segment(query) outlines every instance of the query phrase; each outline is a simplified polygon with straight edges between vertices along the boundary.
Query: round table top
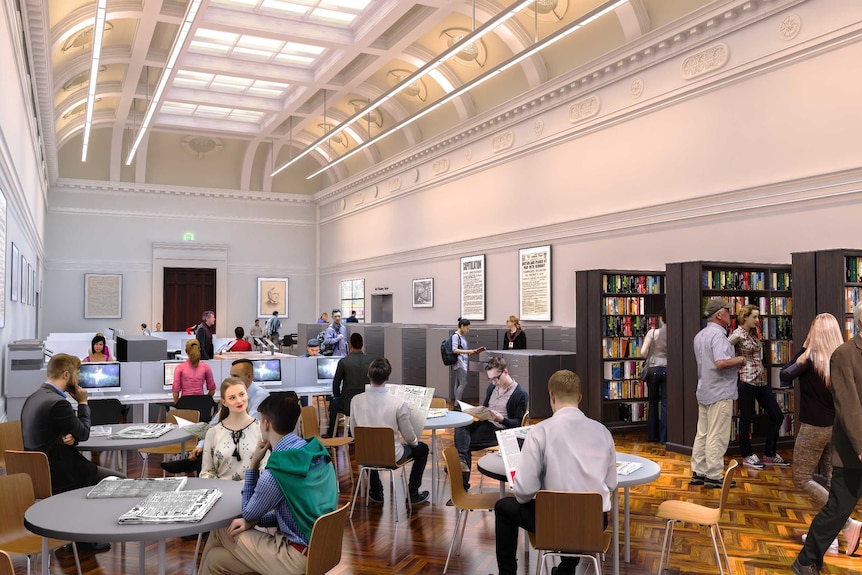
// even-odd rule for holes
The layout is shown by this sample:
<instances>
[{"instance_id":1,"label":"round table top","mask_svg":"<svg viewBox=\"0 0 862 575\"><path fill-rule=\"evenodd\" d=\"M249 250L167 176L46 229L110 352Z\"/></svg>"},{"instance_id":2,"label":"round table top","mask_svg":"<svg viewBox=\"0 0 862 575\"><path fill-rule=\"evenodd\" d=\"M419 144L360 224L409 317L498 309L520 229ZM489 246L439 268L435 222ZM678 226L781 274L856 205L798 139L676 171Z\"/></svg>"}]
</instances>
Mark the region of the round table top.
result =
<instances>
[{"instance_id":1,"label":"round table top","mask_svg":"<svg viewBox=\"0 0 862 575\"><path fill-rule=\"evenodd\" d=\"M226 526L241 513L242 492L243 482L215 479L188 478L184 490L216 488L222 491L222 496L199 523L140 524L122 525L117 522L119 516L129 511L142 497L86 499L86 495L93 487L86 487L55 495L38 502L26 510L24 520L27 529L39 535L58 539L89 542L134 541L150 541L199 533Z\"/></svg>"},{"instance_id":2,"label":"round table top","mask_svg":"<svg viewBox=\"0 0 862 575\"><path fill-rule=\"evenodd\" d=\"M463 427L468 425L474 420L471 415L458 411L448 410L444 416L426 419L424 430L431 430Z\"/></svg>"},{"instance_id":3,"label":"round table top","mask_svg":"<svg viewBox=\"0 0 862 575\"><path fill-rule=\"evenodd\" d=\"M93 437L76 445L77 449L83 451L102 451L131 450L177 444L191 439L195 436L180 428L174 428L160 437L152 439L113 439L108 436ZM127 427L145 425L140 423L130 424L112 424L105 427L111 427L114 433Z\"/></svg>"},{"instance_id":4,"label":"round table top","mask_svg":"<svg viewBox=\"0 0 862 575\"><path fill-rule=\"evenodd\" d=\"M618 475L618 488L624 488L649 483L657 479L660 474L660 466L655 462L646 458L628 453L616 452L616 458L618 462L636 462L641 463L642 467L628 475ZM501 481L506 481L505 470L502 457L499 452L493 452L483 456L478 460L477 465L479 472L488 477Z\"/></svg>"}]
</instances>

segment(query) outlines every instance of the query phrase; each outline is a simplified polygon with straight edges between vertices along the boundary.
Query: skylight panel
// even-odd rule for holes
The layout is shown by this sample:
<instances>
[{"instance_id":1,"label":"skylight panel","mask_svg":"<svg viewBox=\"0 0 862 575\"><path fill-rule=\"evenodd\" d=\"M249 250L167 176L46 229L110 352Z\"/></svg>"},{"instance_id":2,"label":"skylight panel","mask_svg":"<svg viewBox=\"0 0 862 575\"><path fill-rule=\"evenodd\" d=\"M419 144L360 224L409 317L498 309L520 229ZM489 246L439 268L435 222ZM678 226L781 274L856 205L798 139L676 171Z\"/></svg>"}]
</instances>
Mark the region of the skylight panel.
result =
<instances>
[{"instance_id":1,"label":"skylight panel","mask_svg":"<svg viewBox=\"0 0 862 575\"><path fill-rule=\"evenodd\" d=\"M284 90L282 89L276 89L262 88L252 87L248 89L247 94L265 97L279 97L283 94Z\"/></svg>"},{"instance_id":2,"label":"skylight panel","mask_svg":"<svg viewBox=\"0 0 862 575\"><path fill-rule=\"evenodd\" d=\"M229 85L236 86L243 88L249 87L254 81L251 79L239 77L222 75L217 75L214 79L214 84L217 83L225 85Z\"/></svg>"},{"instance_id":3,"label":"skylight panel","mask_svg":"<svg viewBox=\"0 0 862 575\"><path fill-rule=\"evenodd\" d=\"M313 63L315 59L307 57L281 53L281 54L276 55L276 61L283 63L289 63L305 65L309 65Z\"/></svg>"},{"instance_id":4,"label":"skylight panel","mask_svg":"<svg viewBox=\"0 0 862 575\"><path fill-rule=\"evenodd\" d=\"M271 9L298 15L305 15L309 8L295 3L286 2L279 0L264 0L260 7L262 8Z\"/></svg>"},{"instance_id":5,"label":"skylight panel","mask_svg":"<svg viewBox=\"0 0 862 575\"><path fill-rule=\"evenodd\" d=\"M326 21L344 24L351 24L356 17L356 15L337 11L320 8L317 8L312 12L311 17Z\"/></svg>"},{"instance_id":6,"label":"skylight panel","mask_svg":"<svg viewBox=\"0 0 862 575\"><path fill-rule=\"evenodd\" d=\"M258 1L259 0L211 0L211 4L217 4L239 6L256 6Z\"/></svg>"},{"instance_id":7,"label":"skylight panel","mask_svg":"<svg viewBox=\"0 0 862 575\"><path fill-rule=\"evenodd\" d=\"M194 40L190 44L189 50L193 52L215 54L226 54L231 50L230 46Z\"/></svg>"},{"instance_id":8,"label":"skylight panel","mask_svg":"<svg viewBox=\"0 0 862 575\"><path fill-rule=\"evenodd\" d=\"M284 43L282 40L263 38L246 35L242 35L236 45L240 47L264 50L275 52L280 51Z\"/></svg>"},{"instance_id":9,"label":"skylight panel","mask_svg":"<svg viewBox=\"0 0 862 575\"><path fill-rule=\"evenodd\" d=\"M175 76L173 83L175 86L179 86L199 88L205 87L209 85L213 78L212 74L203 73L184 70L179 70Z\"/></svg>"},{"instance_id":10,"label":"skylight panel","mask_svg":"<svg viewBox=\"0 0 862 575\"><path fill-rule=\"evenodd\" d=\"M202 105L197 107L197 109L194 114L194 116L221 119L225 119L230 114L232 110L228 108L217 107L213 106L204 106Z\"/></svg>"},{"instance_id":11,"label":"skylight panel","mask_svg":"<svg viewBox=\"0 0 862 575\"><path fill-rule=\"evenodd\" d=\"M262 60L268 60L272 58L273 54L270 52L260 50L238 47L233 48L233 55L242 55L250 57L255 59Z\"/></svg>"},{"instance_id":12,"label":"skylight panel","mask_svg":"<svg viewBox=\"0 0 862 575\"><path fill-rule=\"evenodd\" d=\"M208 41L213 41L225 44L234 44L237 40L238 34L203 28L197 28L195 35L195 39L198 39Z\"/></svg>"},{"instance_id":13,"label":"skylight panel","mask_svg":"<svg viewBox=\"0 0 862 575\"><path fill-rule=\"evenodd\" d=\"M263 88L280 89L282 90L288 87L288 84L277 82L258 80L253 83L256 88Z\"/></svg>"},{"instance_id":14,"label":"skylight panel","mask_svg":"<svg viewBox=\"0 0 862 575\"><path fill-rule=\"evenodd\" d=\"M319 6L324 8L339 9L347 9L360 12L366 8L370 4L370 0L324 0L320 2Z\"/></svg>"},{"instance_id":15,"label":"skylight panel","mask_svg":"<svg viewBox=\"0 0 862 575\"><path fill-rule=\"evenodd\" d=\"M180 115L190 116L194 113L197 106L193 104L180 103L180 102L165 101L160 109L160 113Z\"/></svg>"},{"instance_id":16,"label":"skylight panel","mask_svg":"<svg viewBox=\"0 0 862 575\"><path fill-rule=\"evenodd\" d=\"M319 55L325 50L325 48L318 46L308 44L293 42L287 42L282 51L284 53L303 53Z\"/></svg>"},{"instance_id":17,"label":"skylight panel","mask_svg":"<svg viewBox=\"0 0 862 575\"><path fill-rule=\"evenodd\" d=\"M229 113L228 119L232 120L250 122L259 123L265 113L246 110L240 110L234 109Z\"/></svg>"}]
</instances>

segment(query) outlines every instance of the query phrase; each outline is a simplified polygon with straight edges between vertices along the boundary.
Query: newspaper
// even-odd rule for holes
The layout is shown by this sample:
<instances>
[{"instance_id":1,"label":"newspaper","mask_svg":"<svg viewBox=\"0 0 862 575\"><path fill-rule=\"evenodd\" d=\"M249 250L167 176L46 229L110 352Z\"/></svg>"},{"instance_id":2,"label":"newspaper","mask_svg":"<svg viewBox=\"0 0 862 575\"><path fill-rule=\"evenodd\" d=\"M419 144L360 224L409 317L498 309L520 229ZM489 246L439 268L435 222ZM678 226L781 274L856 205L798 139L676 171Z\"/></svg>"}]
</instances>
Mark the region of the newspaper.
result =
<instances>
[{"instance_id":1,"label":"newspaper","mask_svg":"<svg viewBox=\"0 0 862 575\"><path fill-rule=\"evenodd\" d=\"M118 519L118 524L169 523L195 523L200 521L215 504L222 494L219 489L196 490L155 493L150 495L141 501L129 511L121 515Z\"/></svg>"},{"instance_id":2,"label":"newspaper","mask_svg":"<svg viewBox=\"0 0 862 575\"><path fill-rule=\"evenodd\" d=\"M475 406L459 400L457 402L460 407L462 412L466 413L482 421L490 419L491 415L489 408L483 405Z\"/></svg>"},{"instance_id":3,"label":"newspaper","mask_svg":"<svg viewBox=\"0 0 862 575\"><path fill-rule=\"evenodd\" d=\"M514 482L517 468L520 462L521 449L519 440L523 441L527 436L530 426L521 427L498 430L496 433L498 444L500 448L500 453L503 459L505 472L507 481L510 487L514 488Z\"/></svg>"},{"instance_id":4,"label":"newspaper","mask_svg":"<svg viewBox=\"0 0 862 575\"><path fill-rule=\"evenodd\" d=\"M435 408L433 409L429 409L427 419L438 418L447 416L449 410L445 408Z\"/></svg>"},{"instance_id":5,"label":"newspaper","mask_svg":"<svg viewBox=\"0 0 862 575\"><path fill-rule=\"evenodd\" d=\"M642 467L642 464L638 462L634 462L616 461L617 470L617 474L625 476L629 475Z\"/></svg>"},{"instance_id":6,"label":"newspaper","mask_svg":"<svg viewBox=\"0 0 862 575\"><path fill-rule=\"evenodd\" d=\"M133 425L120 430L110 436L113 439L152 439L157 438L167 433L173 429L175 425L168 423L156 423L158 424L137 425Z\"/></svg>"},{"instance_id":7,"label":"newspaper","mask_svg":"<svg viewBox=\"0 0 862 575\"><path fill-rule=\"evenodd\" d=\"M109 426L100 426L91 426L89 436L90 438L97 437L105 437L110 436L113 432L113 428Z\"/></svg>"},{"instance_id":8,"label":"newspaper","mask_svg":"<svg viewBox=\"0 0 862 575\"><path fill-rule=\"evenodd\" d=\"M434 394L434 388L430 388L418 386L386 384L386 388L388 393L400 398L405 401L409 408L411 424L417 437L422 435L432 399Z\"/></svg>"},{"instance_id":9,"label":"newspaper","mask_svg":"<svg viewBox=\"0 0 862 575\"><path fill-rule=\"evenodd\" d=\"M150 478L134 479L121 479L111 476L102 480L88 492L86 498L101 498L144 497L154 493L177 491L182 490L187 481L187 477Z\"/></svg>"}]
</instances>

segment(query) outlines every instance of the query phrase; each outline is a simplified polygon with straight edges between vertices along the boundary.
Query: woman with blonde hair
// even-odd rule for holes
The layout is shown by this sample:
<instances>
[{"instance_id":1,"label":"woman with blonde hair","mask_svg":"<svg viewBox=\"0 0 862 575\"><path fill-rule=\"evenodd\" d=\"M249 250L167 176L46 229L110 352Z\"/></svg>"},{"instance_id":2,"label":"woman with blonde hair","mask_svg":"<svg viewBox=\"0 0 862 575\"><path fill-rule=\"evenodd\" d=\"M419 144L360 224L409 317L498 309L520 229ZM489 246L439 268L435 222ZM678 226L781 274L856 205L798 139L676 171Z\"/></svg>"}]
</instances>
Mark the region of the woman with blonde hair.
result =
<instances>
[{"instance_id":1,"label":"woman with blonde hair","mask_svg":"<svg viewBox=\"0 0 862 575\"><path fill-rule=\"evenodd\" d=\"M743 464L752 468L761 469L766 465L787 466L791 465L776 452L779 432L784 418L774 394L768 384L765 370L762 359L762 344L758 336L758 327L760 311L756 305L745 305L738 310L737 317L738 326L727 339L735 348L737 356L743 356L744 362L738 372L739 444L743 459ZM766 434L763 461L755 454L751 445L750 436L751 421L755 412L755 399L770 418Z\"/></svg>"},{"instance_id":2,"label":"woman with blonde hair","mask_svg":"<svg viewBox=\"0 0 862 575\"><path fill-rule=\"evenodd\" d=\"M507 327L507 331L505 335L504 349L527 349L527 341L526 336L521 327L518 316L510 315L506 323Z\"/></svg>"},{"instance_id":3,"label":"woman with blonde hair","mask_svg":"<svg viewBox=\"0 0 862 575\"><path fill-rule=\"evenodd\" d=\"M798 394L800 427L795 440L794 451L793 482L796 488L805 492L818 509L826 504L832 475L831 442L835 411L830 381L830 359L833 351L843 343L843 336L837 319L829 313L821 313L814 318L802 348L790 362L783 367L780 373L781 381L789 383L798 378ZM849 518L842 530L847 542L846 555L852 555L858 548L862 523ZM819 465L826 487L814 479L814 472Z\"/></svg>"},{"instance_id":4,"label":"woman with blonde hair","mask_svg":"<svg viewBox=\"0 0 862 575\"><path fill-rule=\"evenodd\" d=\"M175 403L181 396L192 395L204 395L205 391L210 396L214 395L215 389L214 377L211 368L205 363L201 362L201 348L198 339L188 339L185 348L188 359L183 363L176 367L172 387L172 394Z\"/></svg>"}]
</instances>

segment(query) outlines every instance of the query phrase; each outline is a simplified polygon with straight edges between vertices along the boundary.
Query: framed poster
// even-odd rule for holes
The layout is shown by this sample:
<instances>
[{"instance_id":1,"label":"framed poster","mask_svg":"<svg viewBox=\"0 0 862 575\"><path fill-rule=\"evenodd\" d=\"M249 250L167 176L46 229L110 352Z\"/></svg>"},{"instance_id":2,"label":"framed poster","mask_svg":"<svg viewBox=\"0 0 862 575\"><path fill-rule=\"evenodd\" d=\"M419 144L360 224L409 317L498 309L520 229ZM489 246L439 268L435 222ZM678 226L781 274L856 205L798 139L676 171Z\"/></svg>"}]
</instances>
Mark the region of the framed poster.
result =
<instances>
[{"instance_id":1,"label":"framed poster","mask_svg":"<svg viewBox=\"0 0 862 575\"><path fill-rule=\"evenodd\" d=\"M465 319L485 321L485 254L481 255L464 257L460 261L460 274L461 288L460 298L461 302L460 309L460 317Z\"/></svg>"},{"instance_id":2,"label":"framed poster","mask_svg":"<svg viewBox=\"0 0 862 575\"><path fill-rule=\"evenodd\" d=\"M122 282L123 276L119 274L85 274L85 299L84 318L91 319L103 318L118 319L122 317Z\"/></svg>"},{"instance_id":3,"label":"framed poster","mask_svg":"<svg viewBox=\"0 0 862 575\"><path fill-rule=\"evenodd\" d=\"M287 305L288 297L288 278L258 278L258 318L267 318L271 316L276 310L281 318L288 318L288 309Z\"/></svg>"},{"instance_id":4,"label":"framed poster","mask_svg":"<svg viewBox=\"0 0 862 575\"><path fill-rule=\"evenodd\" d=\"M5 252L6 240L6 230L7 226L6 219L6 200L4 195L0 192L0 247L0 271L2 274L0 277L4 278L4 281L0 282L0 328L5 327L6 291L5 275L7 267L6 250Z\"/></svg>"},{"instance_id":5,"label":"framed poster","mask_svg":"<svg viewBox=\"0 0 862 575\"><path fill-rule=\"evenodd\" d=\"M413 290L413 308L432 308L434 300L433 287L434 278L425 278L421 279L416 279L412 280Z\"/></svg>"},{"instance_id":6,"label":"framed poster","mask_svg":"<svg viewBox=\"0 0 862 575\"><path fill-rule=\"evenodd\" d=\"M35 306L36 304L36 296L37 290L36 285L36 269L32 268L31 270L29 300L28 301L30 305Z\"/></svg>"},{"instance_id":7,"label":"framed poster","mask_svg":"<svg viewBox=\"0 0 862 575\"><path fill-rule=\"evenodd\" d=\"M519 292L520 296L519 317L521 321L551 321L551 245L519 250Z\"/></svg>"},{"instance_id":8,"label":"framed poster","mask_svg":"<svg viewBox=\"0 0 862 575\"><path fill-rule=\"evenodd\" d=\"M28 262L27 268L26 275L27 273L26 284L25 303L28 305L32 305L33 278L33 271L32 267Z\"/></svg>"},{"instance_id":9,"label":"framed poster","mask_svg":"<svg viewBox=\"0 0 862 575\"><path fill-rule=\"evenodd\" d=\"M20 268L20 255L17 247L12 241L11 250L11 272L10 293L11 301L15 302L19 301L20 281L21 281Z\"/></svg>"},{"instance_id":10,"label":"framed poster","mask_svg":"<svg viewBox=\"0 0 862 575\"><path fill-rule=\"evenodd\" d=\"M27 284L29 277L28 268L28 264L26 259L22 254L21 259L21 268L20 272L21 276L20 283L20 289L19 294L21 304L26 304L27 290Z\"/></svg>"}]
</instances>

